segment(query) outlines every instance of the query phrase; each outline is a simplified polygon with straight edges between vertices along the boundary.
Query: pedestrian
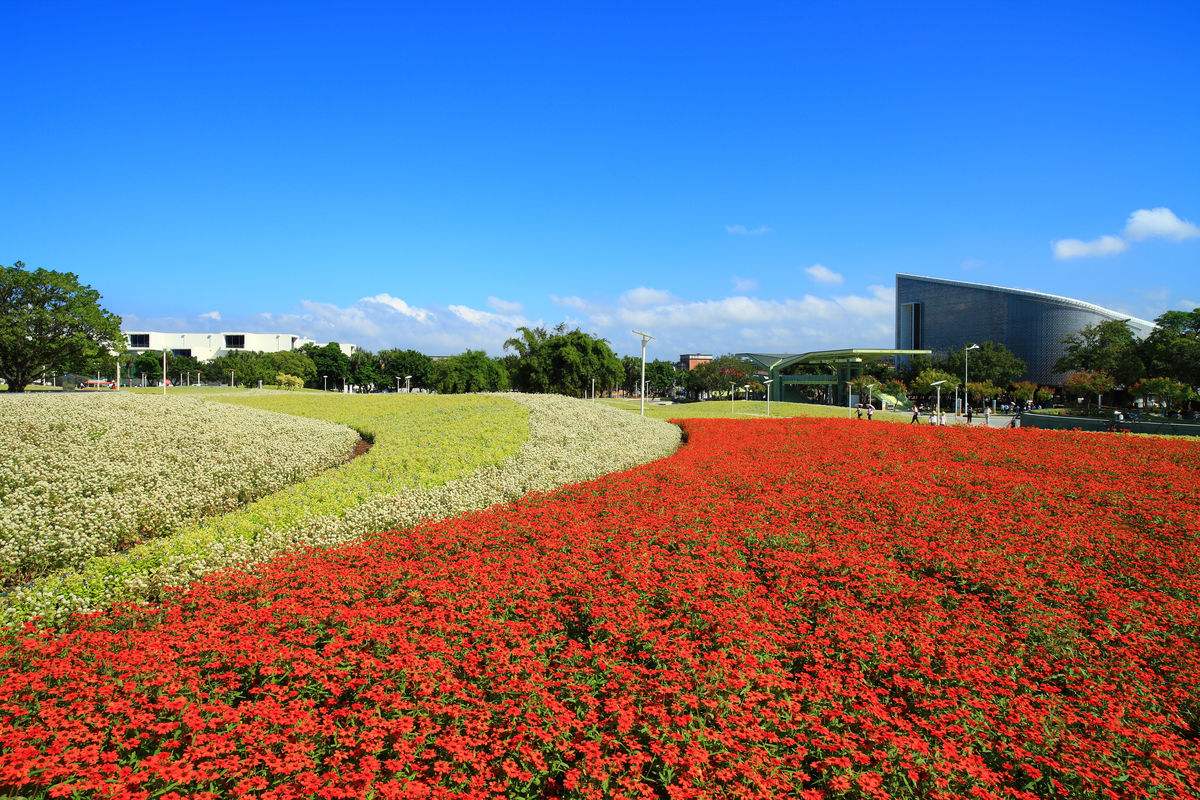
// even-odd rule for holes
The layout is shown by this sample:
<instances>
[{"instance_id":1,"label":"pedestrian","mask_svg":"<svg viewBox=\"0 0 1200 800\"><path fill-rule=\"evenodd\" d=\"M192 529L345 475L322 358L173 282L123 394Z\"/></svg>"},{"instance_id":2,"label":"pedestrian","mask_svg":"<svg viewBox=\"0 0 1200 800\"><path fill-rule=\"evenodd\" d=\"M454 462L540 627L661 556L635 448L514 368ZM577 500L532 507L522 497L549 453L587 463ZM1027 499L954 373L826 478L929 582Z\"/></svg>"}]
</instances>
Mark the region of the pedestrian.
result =
<instances>
[{"instance_id":1,"label":"pedestrian","mask_svg":"<svg viewBox=\"0 0 1200 800\"><path fill-rule=\"evenodd\" d=\"M1019 417L1015 415L1011 418L1008 428L1018 428L1018 421Z\"/></svg>"},{"instance_id":2,"label":"pedestrian","mask_svg":"<svg viewBox=\"0 0 1200 800\"><path fill-rule=\"evenodd\" d=\"M972 425L973 415L973 409L968 405L966 412L966 421L968 426Z\"/></svg>"},{"instance_id":3,"label":"pedestrian","mask_svg":"<svg viewBox=\"0 0 1200 800\"><path fill-rule=\"evenodd\" d=\"M857 405L856 413L856 417L859 421L862 419L863 407L861 403Z\"/></svg>"},{"instance_id":4,"label":"pedestrian","mask_svg":"<svg viewBox=\"0 0 1200 800\"><path fill-rule=\"evenodd\" d=\"M920 410L918 405L914 405L911 419L909 424L919 424L919 416Z\"/></svg>"},{"instance_id":5,"label":"pedestrian","mask_svg":"<svg viewBox=\"0 0 1200 800\"><path fill-rule=\"evenodd\" d=\"M872 420L874 408L872 403L868 403L866 407L868 421Z\"/></svg>"},{"instance_id":6,"label":"pedestrian","mask_svg":"<svg viewBox=\"0 0 1200 800\"><path fill-rule=\"evenodd\" d=\"M985 427L990 425L990 407L985 404L984 412L985 416Z\"/></svg>"},{"instance_id":7,"label":"pedestrian","mask_svg":"<svg viewBox=\"0 0 1200 800\"><path fill-rule=\"evenodd\" d=\"M928 413L928 421L931 426L937 424L937 420L935 420L935 414L934 409L931 408Z\"/></svg>"}]
</instances>

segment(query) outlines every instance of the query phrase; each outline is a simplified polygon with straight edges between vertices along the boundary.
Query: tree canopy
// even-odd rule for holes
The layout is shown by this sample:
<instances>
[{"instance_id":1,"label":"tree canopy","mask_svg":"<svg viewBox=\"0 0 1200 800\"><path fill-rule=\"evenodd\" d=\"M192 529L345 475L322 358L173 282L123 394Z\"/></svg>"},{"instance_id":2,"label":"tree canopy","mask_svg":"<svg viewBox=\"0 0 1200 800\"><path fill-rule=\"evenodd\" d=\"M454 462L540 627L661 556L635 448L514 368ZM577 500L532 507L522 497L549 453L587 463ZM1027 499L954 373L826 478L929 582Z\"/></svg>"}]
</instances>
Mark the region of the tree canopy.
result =
<instances>
[{"instance_id":1,"label":"tree canopy","mask_svg":"<svg viewBox=\"0 0 1200 800\"><path fill-rule=\"evenodd\" d=\"M100 306L101 294L93 288L80 282L76 274L43 269L28 270L22 261L11 266L0 265L0 377L4 378L10 392L19 392L44 371L82 370L97 359L118 353L124 349L119 317Z\"/></svg>"},{"instance_id":2,"label":"tree canopy","mask_svg":"<svg viewBox=\"0 0 1200 800\"><path fill-rule=\"evenodd\" d=\"M979 342L979 349L970 351L968 366L969 378L974 382L987 383L1002 387L1006 387L1023 376L1026 371L1026 364L1003 344L992 341ZM948 352L944 366L947 371L956 376L963 376L965 353L961 347Z\"/></svg>"},{"instance_id":3,"label":"tree canopy","mask_svg":"<svg viewBox=\"0 0 1200 800\"><path fill-rule=\"evenodd\" d=\"M516 368L511 377L514 388L528 392L549 392L578 397L589 392L594 379L597 389L606 390L621 383L624 372L608 341L577 329L570 329L563 323L550 330L543 327L521 327L504 343L505 350L512 350L517 357Z\"/></svg>"},{"instance_id":4,"label":"tree canopy","mask_svg":"<svg viewBox=\"0 0 1200 800\"><path fill-rule=\"evenodd\" d=\"M1055 369L1061 372L1102 372L1112 377L1118 385L1133 386L1145 373L1145 365L1141 355L1141 343L1130 326L1123 320L1112 320L1085 327L1064 341L1067 350L1056 364Z\"/></svg>"},{"instance_id":5,"label":"tree canopy","mask_svg":"<svg viewBox=\"0 0 1200 800\"><path fill-rule=\"evenodd\" d=\"M486 353L480 350L469 350L461 354L441 359L433 362L431 378L433 388L444 394L493 391L506 391L510 386L509 376L504 366L499 360L488 357Z\"/></svg>"}]
</instances>

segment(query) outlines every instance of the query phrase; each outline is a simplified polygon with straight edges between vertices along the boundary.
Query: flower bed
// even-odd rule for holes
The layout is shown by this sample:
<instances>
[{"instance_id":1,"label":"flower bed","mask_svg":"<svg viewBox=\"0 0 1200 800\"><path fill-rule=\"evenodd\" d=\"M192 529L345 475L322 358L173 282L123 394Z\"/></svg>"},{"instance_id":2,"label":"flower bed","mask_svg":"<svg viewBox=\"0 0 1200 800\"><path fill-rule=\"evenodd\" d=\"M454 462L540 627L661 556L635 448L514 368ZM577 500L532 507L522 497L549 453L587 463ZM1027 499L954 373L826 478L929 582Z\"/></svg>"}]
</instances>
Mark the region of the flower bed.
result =
<instances>
[{"instance_id":1,"label":"flower bed","mask_svg":"<svg viewBox=\"0 0 1200 800\"><path fill-rule=\"evenodd\" d=\"M1191 442L1036 431L874 426L836 420L714 421L687 422L690 445L666 460L488 510L207 578L170 602L95 617L69 634L35 629L0 650L0 789L113 796L422 797L454 795L529 797L1184 797L1200 787L1200 543L1200 447Z\"/></svg>"},{"instance_id":2,"label":"flower bed","mask_svg":"<svg viewBox=\"0 0 1200 800\"><path fill-rule=\"evenodd\" d=\"M285 412L318 415L354 426L373 438L376 446L362 458L263 499L238 512L207 520L177 534L108 558L94 559L78 570L61 572L17 589L0 600L0 622L9 627L36 616L54 624L73 612L101 608L115 601L157 598L165 587L178 586L216 569L257 562L297 548L338 544L377 531L478 509L535 491L591 478L671 453L679 442L679 429L657 420L645 420L593 403L546 395L517 395L424 397L406 395L368 396L268 394L232 401Z\"/></svg>"},{"instance_id":3,"label":"flower bed","mask_svg":"<svg viewBox=\"0 0 1200 800\"><path fill-rule=\"evenodd\" d=\"M359 435L342 425L246 409L216 406L186 398L42 393L0 399L0 507L0 587L10 586L56 569L78 567L94 557L128 549L143 540L169 535L203 516L222 513L348 459Z\"/></svg>"}]
</instances>

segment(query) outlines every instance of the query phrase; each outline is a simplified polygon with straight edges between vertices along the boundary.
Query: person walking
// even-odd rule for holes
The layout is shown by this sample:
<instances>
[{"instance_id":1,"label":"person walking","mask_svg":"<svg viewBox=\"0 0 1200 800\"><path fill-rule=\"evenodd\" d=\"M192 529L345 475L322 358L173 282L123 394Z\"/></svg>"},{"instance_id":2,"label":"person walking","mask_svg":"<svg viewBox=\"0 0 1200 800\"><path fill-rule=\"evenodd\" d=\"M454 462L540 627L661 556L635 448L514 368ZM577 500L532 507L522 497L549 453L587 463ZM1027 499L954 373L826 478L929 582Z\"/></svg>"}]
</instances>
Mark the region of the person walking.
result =
<instances>
[{"instance_id":1,"label":"person walking","mask_svg":"<svg viewBox=\"0 0 1200 800\"><path fill-rule=\"evenodd\" d=\"M990 427L990 407L985 404L984 410L985 422L985 427Z\"/></svg>"},{"instance_id":2,"label":"person walking","mask_svg":"<svg viewBox=\"0 0 1200 800\"><path fill-rule=\"evenodd\" d=\"M856 407L856 417L859 421L862 419L863 407L861 403Z\"/></svg>"},{"instance_id":3,"label":"person walking","mask_svg":"<svg viewBox=\"0 0 1200 800\"><path fill-rule=\"evenodd\" d=\"M968 404L966 412L966 421L968 426L972 425L973 415L973 410Z\"/></svg>"},{"instance_id":4,"label":"person walking","mask_svg":"<svg viewBox=\"0 0 1200 800\"><path fill-rule=\"evenodd\" d=\"M919 424L919 416L920 410L918 405L914 405L910 422L910 424Z\"/></svg>"},{"instance_id":5,"label":"person walking","mask_svg":"<svg viewBox=\"0 0 1200 800\"><path fill-rule=\"evenodd\" d=\"M873 413L874 409L873 404L868 403L866 407L868 421L871 421L873 417Z\"/></svg>"}]
</instances>

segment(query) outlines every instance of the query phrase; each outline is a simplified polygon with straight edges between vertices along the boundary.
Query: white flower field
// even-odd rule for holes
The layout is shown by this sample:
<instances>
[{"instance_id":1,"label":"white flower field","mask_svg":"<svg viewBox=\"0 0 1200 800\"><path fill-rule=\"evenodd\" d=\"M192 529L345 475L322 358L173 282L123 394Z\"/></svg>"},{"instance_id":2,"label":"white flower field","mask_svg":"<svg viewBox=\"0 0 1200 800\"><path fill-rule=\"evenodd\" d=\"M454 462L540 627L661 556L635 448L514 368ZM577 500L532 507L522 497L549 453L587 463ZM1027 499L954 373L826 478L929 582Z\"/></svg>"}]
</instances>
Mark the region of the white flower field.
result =
<instances>
[{"instance_id":1,"label":"white flower field","mask_svg":"<svg viewBox=\"0 0 1200 800\"><path fill-rule=\"evenodd\" d=\"M126 550L149 538L165 536L202 516L224 512L348 459L359 435L347 426L181 397L47 393L42 395L0 396L0 561L0 587L22 583L57 569L80 566L92 558Z\"/></svg>"}]
</instances>

